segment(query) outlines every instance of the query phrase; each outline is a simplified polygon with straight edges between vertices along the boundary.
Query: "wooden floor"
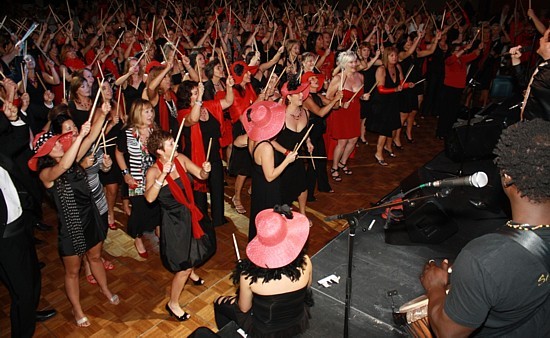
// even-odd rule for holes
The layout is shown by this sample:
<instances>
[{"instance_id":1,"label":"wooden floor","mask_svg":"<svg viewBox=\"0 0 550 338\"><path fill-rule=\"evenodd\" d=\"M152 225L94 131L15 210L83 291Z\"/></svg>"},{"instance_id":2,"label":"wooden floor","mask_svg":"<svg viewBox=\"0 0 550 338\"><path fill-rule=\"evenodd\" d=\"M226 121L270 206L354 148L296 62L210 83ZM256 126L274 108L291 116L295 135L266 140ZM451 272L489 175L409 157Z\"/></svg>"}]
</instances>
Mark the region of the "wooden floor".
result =
<instances>
[{"instance_id":1,"label":"wooden floor","mask_svg":"<svg viewBox=\"0 0 550 338\"><path fill-rule=\"evenodd\" d=\"M82 271L80 287L82 308L92 323L89 328L77 328L71 313L71 306L65 295L63 279L64 271L57 250L56 231L46 232L36 232L36 237L46 242L37 246L38 257L47 264L42 271L42 295L39 309L54 308L58 311L57 316L43 323L37 323L36 337L108 337L112 336L131 337L141 336L148 337L170 336L185 337L200 326L206 326L216 330L212 302L220 295L235 293L235 289L228 278L236 260L231 235L236 234L242 256L246 245L248 218L244 215L238 215L229 203L233 194L232 179L227 177L229 185L225 190L226 216L231 219L230 223L217 228L218 250L215 256L196 272L207 282L202 286L186 285L180 299L181 306L192 315L189 321L181 323L169 317L164 308L168 299L172 275L162 267L158 253L158 241L153 234L145 236L146 246L150 254L147 260L141 259L135 251L132 239L124 233L126 219L118 204L117 222L120 229L110 232L105 243L104 257L112 261L117 268L107 272L110 289L121 297L121 303L116 306L111 305L96 286L88 284ZM343 182L331 184L336 193L316 193L317 201L308 204L308 216L313 222L309 242L309 253L311 256L347 227L343 221L324 223L324 216L352 211L361 207L368 207L398 186L401 180L432 158L443 149L443 142L435 138L436 119L432 117L418 120L419 126L414 128L415 144L408 144L405 139L403 151L394 150L398 158L385 157L390 166L384 168L376 163L374 158L376 135L368 135L369 145L361 144L349 165L353 172L351 176L343 175ZM0 286L0 337L10 337L9 310L10 299L6 289ZM45 222L53 225L57 224L55 211L47 209ZM250 200L248 194L243 189L243 203L249 211ZM251 183L247 181L245 188Z\"/></svg>"}]
</instances>

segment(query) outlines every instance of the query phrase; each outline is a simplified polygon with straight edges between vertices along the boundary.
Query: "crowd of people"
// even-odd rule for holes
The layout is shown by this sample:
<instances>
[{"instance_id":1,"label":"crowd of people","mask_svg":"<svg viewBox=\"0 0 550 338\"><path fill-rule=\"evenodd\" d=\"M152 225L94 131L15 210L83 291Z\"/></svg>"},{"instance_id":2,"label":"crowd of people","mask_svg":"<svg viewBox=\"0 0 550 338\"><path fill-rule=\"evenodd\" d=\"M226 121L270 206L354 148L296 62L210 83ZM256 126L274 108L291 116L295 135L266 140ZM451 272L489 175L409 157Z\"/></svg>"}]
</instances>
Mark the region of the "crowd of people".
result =
<instances>
[{"instance_id":1,"label":"crowd of people","mask_svg":"<svg viewBox=\"0 0 550 338\"><path fill-rule=\"evenodd\" d=\"M0 121L1 167L16 169L28 193L19 205L25 215L25 238L32 240L32 227L41 227L42 201L49 197L58 211L59 252L65 269L65 288L78 327L91 326L79 302L79 279L81 264L85 267L87 282L97 284L111 305L124 301L109 290L106 271L114 265L100 256L109 229L116 229L114 205L121 198L128 221L125 228L141 258L149 258L141 235L153 231L159 236L162 264L174 275L167 312L182 322L191 316L179 305L179 297L188 279L198 285L205 283L193 270L216 252L216 228L229 222L224 215L224 175L235 176L235 191L231 202L237 213L250 215L248 257L240 263L233 280L240 285L238 301L226 297L215 302L217 323L222 326L230 319L260 336L294 335L306 329L312 266L303 250L311 222L305 216L307 203L315 200L315 191L334 193L340 181L353 178L353 154L366 142L366 132L378 134L374 161L385 168L403 147L402 139L413 146L415 118L420 114L440 116L434 138L448 138L462 106L473 99L480 106L488 105L490 84L497 74L513 74L512 66L530 69L540 57L550 59L549 25L530 8L523 14L507 6L486 22L476 16L469 2L450 1L437 14L423 5L412 7L401 1L359 1L348 6L311 1L278 3L251 1L235 1L192 6L169 0L152 5L147 2L68 2L4 18L0 40L0 63L2 111ZM529 85L526 118L549 117L547 65L539 65L532 79L517 71L518 82ZM38 291L24 302L12 302L12 333L17 336L33 336ZM21 288L40 289L39 273L32 268L19 272L34 276L24 285L2 277L14 300L21 295ZM247 177L252 179L250 210L240 202ZM480 83L479 97L464 89L471 78ZM294 308L293 313L269 313L271 304ZM29 265L37 262L33 246L27 242ZM275 242L281 246L279 260L268 252ZM4 226L18 220L9 209ZM297 213L284 209L298 201ZM257 317L245 317L255 308Z\"/></svg>"}]
</instances>

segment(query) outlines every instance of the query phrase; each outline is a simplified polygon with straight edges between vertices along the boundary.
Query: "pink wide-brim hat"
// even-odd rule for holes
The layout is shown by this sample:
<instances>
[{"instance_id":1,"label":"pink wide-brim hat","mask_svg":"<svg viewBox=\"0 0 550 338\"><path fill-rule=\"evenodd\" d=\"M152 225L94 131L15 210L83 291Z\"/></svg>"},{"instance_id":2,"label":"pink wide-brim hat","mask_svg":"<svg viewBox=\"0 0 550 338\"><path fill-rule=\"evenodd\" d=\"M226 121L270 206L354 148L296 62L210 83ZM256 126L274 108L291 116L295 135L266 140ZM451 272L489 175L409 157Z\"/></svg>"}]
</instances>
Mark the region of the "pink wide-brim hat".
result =
<instances>
[{"instance_id":1,"label":"pink wide-brim hat","mask_svg":"<svg viewBox=\"0 0 550 338\"><path fill-rule=\"evenodd\" d=\"M309 232L309 222L306 216L296 212L292 212L293 218L289 219L285 216L270 209L267 209L260 212L256 217L256 223L257 233L256 237L251 240L247 246L246 251L248 259L254 263L258 267L271 269L283 267L293 262L298 256L302 250L308 238Z\"/></svg>"},{"instance_id":2,"label":"pink wide-brim hat","mask_svg":"<svg viewBox=\"0 0 550 338\"><path fill-rule=\"evenodd\" d=\"M286 106L272 101L260 101L251 105L240 117L240 119L247 134L250 139L257 142L270 139L277 135L283 127L285 119Z\"/></svg>"}]
</instances>

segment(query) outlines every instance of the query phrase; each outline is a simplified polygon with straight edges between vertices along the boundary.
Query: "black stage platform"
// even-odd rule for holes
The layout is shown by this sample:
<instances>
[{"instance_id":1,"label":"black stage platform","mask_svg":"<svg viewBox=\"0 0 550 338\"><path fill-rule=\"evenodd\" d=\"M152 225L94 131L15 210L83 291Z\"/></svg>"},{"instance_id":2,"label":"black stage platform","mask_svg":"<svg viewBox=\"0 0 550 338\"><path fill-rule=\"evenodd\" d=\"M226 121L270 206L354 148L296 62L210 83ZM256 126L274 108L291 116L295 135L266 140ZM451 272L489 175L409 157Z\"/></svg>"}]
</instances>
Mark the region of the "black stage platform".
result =
<instances>
[{"instance_id":1,"label":"black stage platform","mask_svg":"<svg viewBox=\"0 0 550 338\"><path fill-rule=\"evenodd\" d=\"M447 258L452 262L462 247L470 240L493 230L504 223L506 219L507 200L502 191L499 178L491 159L464 163L464 176L479 171L485 171L489 177L489 183L485 188L463 187L454 188L449 197L436 199L450 220L458 223L458 232L439 244L425 244L411 243L406 231L398 226L384 231L384 221L375 213L363 216L356 231L353 260L353 280L349 332L349 337L399 337L406 336L404 330L393 323L392 314L392 299L386 295L390 290L397 290L397 295L392 297L396 308L424 293L419 278L423 264L430 259L440 260ZM312 309L311 327L303 337L343 337L349 230L339 235L312 258L314 269L313 285L315 305ZM413 185L449 177L457 172L461 165L451 161L442 153L401 183L406 191ZM317 281L331 274L341 277L339 284L333 284L328 288L319 285ZM386 201L402 190L399 186L393 193L385 197ZM372 219L376 220L371 230L367 231ZM422 194L435 191L425 189ZM350 212L354 210L342 210L342 212Z\"/></svg>"}]
</instances>

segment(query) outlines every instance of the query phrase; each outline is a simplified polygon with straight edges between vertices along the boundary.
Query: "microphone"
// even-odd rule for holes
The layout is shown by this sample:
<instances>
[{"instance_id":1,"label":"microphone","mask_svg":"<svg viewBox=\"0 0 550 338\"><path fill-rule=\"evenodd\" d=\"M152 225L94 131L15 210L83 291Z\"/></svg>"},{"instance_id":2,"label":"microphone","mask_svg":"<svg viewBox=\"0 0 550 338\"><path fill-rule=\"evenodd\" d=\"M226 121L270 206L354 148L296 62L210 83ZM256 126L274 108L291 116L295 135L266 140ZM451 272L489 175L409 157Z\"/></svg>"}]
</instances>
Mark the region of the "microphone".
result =
<instances>
[{"instance_id":1,"label":"microphone","mask_svg":"<svg viewBox=\"0 0 550 338\"><path fill-rule=\"evenodd\" d=\"M450 178L436 181L423 184L421 187L445 187L468 186L472 186L477 188L481 188L487 185L488 181L488 178L485 172L477 172L469 176L458 177L454 178Z\"/></svg>"},{"instance_id":2,"label":"microphone","mask_svg":"<svg viewBox=\"0 0 550 338\"><path fill-rule=\"evenodd\" d=\"M521 47L519 50L520 54L521 53L529 52L533 50L533 47L531 46L527 46L525 47ZM501 56L499 57L504 56L510 55L513 53L507 52L505 52L499 55Z\"/></svg>"}]
</instances>

